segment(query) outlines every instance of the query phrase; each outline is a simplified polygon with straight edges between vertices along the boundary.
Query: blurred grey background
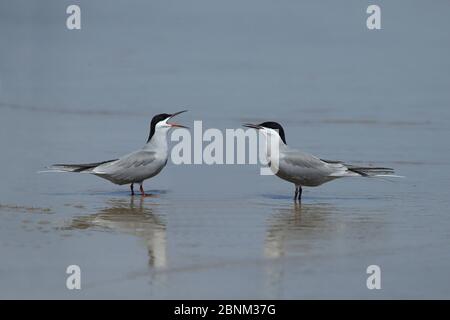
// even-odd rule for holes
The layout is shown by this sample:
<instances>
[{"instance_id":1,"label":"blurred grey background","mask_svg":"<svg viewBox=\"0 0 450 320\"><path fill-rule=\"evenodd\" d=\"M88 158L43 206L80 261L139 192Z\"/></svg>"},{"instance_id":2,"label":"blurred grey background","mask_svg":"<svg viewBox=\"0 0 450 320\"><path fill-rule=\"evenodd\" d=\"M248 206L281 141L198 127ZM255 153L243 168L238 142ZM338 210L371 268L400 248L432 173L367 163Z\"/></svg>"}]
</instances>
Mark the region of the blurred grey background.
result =
<instances>
[{"instance_id":1,"label":"blurred grey background","mask_svg":"<svg viewBox=\"0 0 450 320\"><path fill-rule=\"evenodd\" d=\"M0 214L0 297L53 298L129 297L146 298L307 298L450 297L450 284L448 279L450 226L448 191L449 155L450 5L449 1L219 1L215 0L161 1L25 1L0 1L0 145L1 149ZM258 166L169 166L158 176L145 184L158 196L143 203L129 199L128 190L89 176L35 174L47 165L59 162L88 162L110 159L140 147L147 139L149 122L154 114L185 109L191 110L178 120L190 126L194 120L204 120L203 127L235 128L245 121L278 121L285 127L288 144L328 159L395 167L406 179L396 182L357 180L340 181L306 191L304 205L300 208L290 200L294 187L278 178L259 176ZM80 264L85 276L81 292L65 290L65 268L72 263ZM368 291L365 285L367 265L379 264L383 271L382 291ZM366 8L370 3L381 6L382 30L371 31L366 28ZM66 29L66 7L71 4L80 4L82 30Z\"/></svg>"}]
</instances>

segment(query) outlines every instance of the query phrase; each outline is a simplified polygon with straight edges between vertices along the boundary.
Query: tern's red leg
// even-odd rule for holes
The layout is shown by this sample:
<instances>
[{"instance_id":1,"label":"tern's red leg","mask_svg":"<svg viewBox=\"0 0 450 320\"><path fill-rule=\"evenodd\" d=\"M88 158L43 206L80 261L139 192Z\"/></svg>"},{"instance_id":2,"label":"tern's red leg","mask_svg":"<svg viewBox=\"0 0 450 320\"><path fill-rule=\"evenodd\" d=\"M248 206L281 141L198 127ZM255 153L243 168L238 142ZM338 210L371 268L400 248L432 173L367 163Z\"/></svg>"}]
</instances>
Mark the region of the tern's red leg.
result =
<instances>
[{"instance_id":1,"label":"tern's red leg","mask_svg":"<svg viewBox=\"0 0 450 320\"><path fill-rule=\"evenodd\" d=\"M134 196L135 195L134 190L134 186L132 182L130 185L131 193L131 195Z\"/></svg>"},{"instance_id":2,"label":"tern's red leg","mask_svg":"<svg viewBox=\"0 0 450 320\"><path fill-rule=\"evenodd\" d=\"M143 188L143 184L140 184L140 190L142 197L150 197L153 195L151 194L146 194Z\"/></svg>"}]
</instances>

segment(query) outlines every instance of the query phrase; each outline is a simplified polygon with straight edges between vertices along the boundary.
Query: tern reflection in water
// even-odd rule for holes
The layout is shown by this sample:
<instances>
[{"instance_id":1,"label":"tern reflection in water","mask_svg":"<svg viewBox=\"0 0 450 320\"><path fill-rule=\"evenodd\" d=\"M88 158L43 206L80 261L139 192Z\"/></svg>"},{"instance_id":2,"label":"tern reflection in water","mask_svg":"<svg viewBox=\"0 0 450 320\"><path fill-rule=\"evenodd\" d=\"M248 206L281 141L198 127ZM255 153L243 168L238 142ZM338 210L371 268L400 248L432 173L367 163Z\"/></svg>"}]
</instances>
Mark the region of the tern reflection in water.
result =
<instances>
[{"instance_id":1,"label":"tern reflection in water","mask_svg":"<svg viewBox=\"0 0 450 320\"><path fill-rule=\"evenodd\" d=\"M109 206L101 210L95 214L75 217L67 228L72 229L102 228L136 236L144 240L147 247L149 259L149 266L157 268L163 268L167 266L167 260L166 249L167 245L166 232L166 226L159 216L154 214L154 207L149 207L143 203L143 198L137 199L131 196L130 200L114 199L109 201Z\"/></svg>"},{"instance_id":2,"label":"tern reflection in water","mask_svg":"<svg viewBox=\"0 0 450 320\"><path fill-rule=\"evenodd\" d=\"M263 250L264 257L268 259L264 269L265 271L265 298L283 298L283 294L285 285L285 276L286 262L285 257L301 260L293 262L300 266L307 262L302 259L308 257L308 253L314 252L314 246L317 245L317 238L323 237L332 226L329 217L335 210L332 206L319 204L309 205L294 203L293 205L278 207L274 208L274 214L268 219L267 224L268 225Z\"/></svg>"},{"instance_id":3,"label":"tern reflection in water","mask_svg":"<svg viewBox=\"0 0 450 320\"><path fill-rule=\"evenodd\" d=\"M287 250L287 246L291 243L297 247L301 246L300 254L308 250L314 240L315 236L323 237L323 230L319 233L315 232L317 229L326 229L328 226L326 221L328 216L335 210L332 206L319 204L309 205L295 203L290 206L276 208L275 213L268 221L268 228L264 248L264 256L267 258L278 258L284 256ZM306 241L301 241L303 239Z\"/></svg>"}]
</instances>

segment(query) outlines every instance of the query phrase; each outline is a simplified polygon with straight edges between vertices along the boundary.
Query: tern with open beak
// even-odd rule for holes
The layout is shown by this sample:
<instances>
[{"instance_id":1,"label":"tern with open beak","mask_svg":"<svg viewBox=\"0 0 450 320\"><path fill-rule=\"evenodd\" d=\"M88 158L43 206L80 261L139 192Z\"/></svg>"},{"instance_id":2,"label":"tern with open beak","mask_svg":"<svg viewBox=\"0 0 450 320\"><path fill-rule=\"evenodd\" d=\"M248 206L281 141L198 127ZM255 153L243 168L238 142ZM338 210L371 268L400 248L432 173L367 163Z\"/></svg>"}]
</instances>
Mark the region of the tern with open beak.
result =
<instances>
[{"instance_id":1,"label":"tern with open beak","mask_svg":"<svg viewBox=\"0 0 450 320\"><path fill-rule=\"evenodd\" d=\"M78 164L55 164L49 167L50 171L61 172L73 172L93 174L119 185L130 184L131 194L134 195L134 184L139 184L141 195L146 196L143 187L143 182L159 173L167 163L168 157L168 147L167 134L171 128L188 128L181 125L169 122L169 120L179 114L188 111L184 110L173 114L159 114L153 117L150 127L150 133L147 142L141 149L123 156L118 159L111 160L94 163Z\"/></svg>"}]
</instances>

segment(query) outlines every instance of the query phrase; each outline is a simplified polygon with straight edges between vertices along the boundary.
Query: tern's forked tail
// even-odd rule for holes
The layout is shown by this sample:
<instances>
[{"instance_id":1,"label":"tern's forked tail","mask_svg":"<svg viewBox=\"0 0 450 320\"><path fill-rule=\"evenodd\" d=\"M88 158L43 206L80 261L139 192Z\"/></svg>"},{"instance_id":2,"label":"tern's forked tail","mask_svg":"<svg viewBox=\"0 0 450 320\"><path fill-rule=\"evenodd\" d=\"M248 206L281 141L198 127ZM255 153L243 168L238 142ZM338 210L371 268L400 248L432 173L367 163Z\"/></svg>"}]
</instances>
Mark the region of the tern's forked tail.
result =
<instances>
[{"instance_id":1,"label":"tern's forked tail","mask_svg":"<svg viewBox=\"0 0 450 320\"><path fill-rule=\"evenodd\" d=\"M116 159L112 160L111 160L94 163L78 164L55 164L50 166L47 171L41 171L44 172L88 172L98 166L107 163L112 162L118 160Z\"/></svg>"},{"instance_id":2,"label":"tern's forked tail","mask_svg":"<svg viewBox=\"0 0 450 320\"><path fill-rule=\"evenodd\" d=\"M382 167L359 167L353 166L349 165L351 166L347 166L349 171L353 172L365 177L392 177L403 178L403 176L401 176L395 175L394 169L390 168Z\"/></svg>"}]
</instances>

